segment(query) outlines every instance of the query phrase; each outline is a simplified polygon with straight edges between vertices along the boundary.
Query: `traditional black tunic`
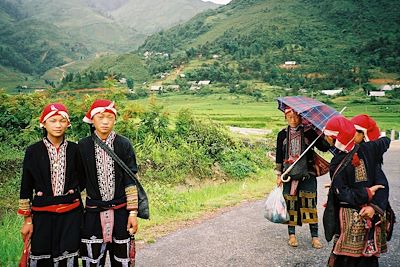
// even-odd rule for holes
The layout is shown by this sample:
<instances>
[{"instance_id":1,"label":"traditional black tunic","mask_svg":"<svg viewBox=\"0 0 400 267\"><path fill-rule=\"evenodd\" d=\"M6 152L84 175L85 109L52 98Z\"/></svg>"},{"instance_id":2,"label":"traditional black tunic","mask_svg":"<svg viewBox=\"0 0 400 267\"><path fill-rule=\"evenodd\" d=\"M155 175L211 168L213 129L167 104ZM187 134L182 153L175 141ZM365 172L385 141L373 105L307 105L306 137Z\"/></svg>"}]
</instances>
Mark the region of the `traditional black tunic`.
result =
<instances>
[{"instance_id":1,"label":"traditional black tunic","mask_svg":"<svg viewBox=\"0 0 400 267\"><path fill-rule=\"evenodd\" d=\"M129 258L128 254L129 250L130 236L126 228L129 214L129 212L126 207L113 209L113 219L112 242L108 243L104 242L103 237L103 230L100 217L100 211L104 211L127 202L126 189L128 187L134 186L134 182L118 164L114 164L106 163L96 159L96 152L95 144L91 136L82 139L79 143L79 148L83 161L85 176L84 184L82 186L86 188L87 195L86 206L96 206L96 209L86 208L84 219L84 224L82 238L82 249L81 247L82 260L91 266L104 266L105 252L109 249L112 263L116 266L128 266ZM136 159L132 145L128 139L116 134L113 143L113 150L135 174L137 171ZM109 173L114 177L113 181L108 181L105 183L111 183L113 188L109 188L111 191L112 199L105 199L105 194L101 191L99 183L104 183L104 181L99 181L100 171Z\"/></svg>"},{"instance_id":2,"label":"traditional black tunic","mask_svg":"<svg viewBox=\"0 0 400 267\"><path fill-rule=\"evenodd\" d=\"M292 180L283 184L283 192L290 216L289 225L293 226L308 223L314 224L318 223L317 208L317 190L316 171L314 167L314 156L313 151L311 148L306 154L302 160L300 160L296 167L300 172L299 177L292 177ZM296 131L301 137L302 142L299 142L299 153L302 153L311 142L315 140L318 136L316 132L311 128L300 125L295 129L286 128L278 132L276 150L276 171L279 173L285 172L286 168L284 162L288 160L288 139L291 140L288 131ZM326 151L330 148L329 144L325 142L323 138L319 138L315 143L315 147L322 151ZM297 190L294 194L290 194L292 187L292 182L294 179L298 180Z\"/></svg>"},{"instance_id":3,"label":"traditional black tunic","mask_svg":"<svg viewBox=\"0 0 400 267\"><path fill-rule=\"evenodd\" d=\"M23 172L21 184L20 197L21 200L30 200L34 207L38 207L45 208L51 205L66 204L70 204L80 198L79 183L79 174L80 158L77 144L67 141L65 157L66 157L64 169L65 173L64 187L60 195L54 196L51 175L49 152L43 140L28 147L26 151L23 163ZM68 266L78 266L78 250L80 246L80 231L82 210L80 205L70 211L63 213L33 211L33 233L31 239L31 254L30 258L31 266L54 266L58 264L65 264ZM67 194L69 190L73 190L74 194ZM38 192L42 192L42 196L37 196ZM23 212L30 212L28 209Z\"/></svg>"},{"instance_id":4,"label":"traditional black tunic","mask_svg":"<svg viewBox=\"0 0 400 267\"><path fill-rule=\"evenodd\" d=\"M343 171L337 173L332 183L337 208L337 227L336 231L337 235L334 244L332 259L332 266L378 266L377 256L386 251L386 239L384 210L388 202L388 182L381 168L382 158L389 146L390 142L388 138L384 137L374 141L363 143L359 146L358 152L359 162L350 162ZM358 214L362 207L376 203L374 207L376 212L372 220L366 220L362 218ZM341 152L332 159L330 167L330 171L331 177L342 160L346 155L346 153ZM368 188L379 183L385 186L385 189L379 189L373 198L370 196ZM364 226L369 223L369 228Z\"/></svg>"}]
</instances>

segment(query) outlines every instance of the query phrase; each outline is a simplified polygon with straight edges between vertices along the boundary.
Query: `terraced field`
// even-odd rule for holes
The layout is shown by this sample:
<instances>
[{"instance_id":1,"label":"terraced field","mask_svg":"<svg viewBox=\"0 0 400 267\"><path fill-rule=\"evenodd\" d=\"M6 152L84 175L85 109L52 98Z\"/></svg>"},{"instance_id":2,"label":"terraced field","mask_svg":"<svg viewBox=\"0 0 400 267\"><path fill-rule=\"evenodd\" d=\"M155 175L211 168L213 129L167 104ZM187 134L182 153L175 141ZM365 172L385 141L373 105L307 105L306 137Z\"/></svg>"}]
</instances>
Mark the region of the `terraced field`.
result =
<instances>
[{"instance_id":1,"label":"terraced field","mask_svg":"<svg viewBox=\"0 0 400 267\"><path fill-rule=\"evenodd\" d=\"M211 119L219 122L225 125L230 126L276 130L282 128L285 124L282 113L277 108L277 101L271 101L268 102L262 101L257 102L251 97L243 95L221 94L213 94L205 96L187 95L169 95L155 96L155 101L158 105L162 105L165 111L173 115L178 113L182 109L189 109L197 116ZM382 130L389 130L393 129L400 132L400 105L392 105L364 103L355 103L339 101L332 105L336 110L340 110L345 106L347 107L344 113L346 117L350 118L358 114L365 113L373 117L378 123ZM134 100L144 106L148 106L148 99Z\"/></svg>"}]
</instances>

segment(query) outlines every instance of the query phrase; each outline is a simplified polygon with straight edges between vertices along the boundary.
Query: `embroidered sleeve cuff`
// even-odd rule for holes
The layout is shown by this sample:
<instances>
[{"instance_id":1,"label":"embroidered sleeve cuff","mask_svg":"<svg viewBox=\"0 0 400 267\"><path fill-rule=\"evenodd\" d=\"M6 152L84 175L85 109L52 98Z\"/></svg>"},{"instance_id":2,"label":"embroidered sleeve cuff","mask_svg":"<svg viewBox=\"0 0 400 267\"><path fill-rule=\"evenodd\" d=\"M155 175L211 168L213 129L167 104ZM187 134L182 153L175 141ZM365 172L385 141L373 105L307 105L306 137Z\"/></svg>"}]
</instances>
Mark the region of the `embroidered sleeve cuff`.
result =
<instances>
[{"instance_id":1,"label":"embroidered sleeve cuff","mask_svg":"<svg viewBox=\"0 0 400 267\"><path fill-rule=\"evenodd\" d=\"M30 200L28 199L20 199L19 201L19 205L17 213L20 215L25 216L30 216L31 214L31 207Z\"/></svg>"},{"instance_id":2,"label":"embroidered sleeve cuff","mask_svg":"<svg viewBox=\"0 0 400 267\"><path fill-rule=\"evenodd\" d=\"M137 210L138 208L138 194L136 186L129 186L125 188L125 191L127 199L127 210Z\"/></svg>"}]
</instances>

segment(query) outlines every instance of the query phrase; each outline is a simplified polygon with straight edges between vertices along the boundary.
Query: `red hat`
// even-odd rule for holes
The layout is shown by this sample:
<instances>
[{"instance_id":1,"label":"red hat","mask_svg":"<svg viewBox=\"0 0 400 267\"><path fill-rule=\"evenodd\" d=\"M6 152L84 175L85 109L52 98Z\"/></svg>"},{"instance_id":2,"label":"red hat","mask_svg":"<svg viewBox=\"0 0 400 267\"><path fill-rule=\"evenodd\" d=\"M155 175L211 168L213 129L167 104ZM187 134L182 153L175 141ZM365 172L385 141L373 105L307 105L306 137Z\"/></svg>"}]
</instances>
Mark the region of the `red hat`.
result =
<instances>
[{"instance_id":1,"label":"red hat","mask_svg":"<svg viewBox=\"0 0 400 267\"><path fill-rule=\"evenodd\" d=\"M71 126L68 112L67 108L62 104L58 103L50 103L52 104L48 104L43 110L41 116L39 120L40 124L40 127L43 128L44 126L44 122L51 117L57 115L61 115L62 117L67 119L69 123L68 126L69 127Z\"/></svg>"},{"instance_id":2,"label":"red hat","mask_svg":"<svg viewBox=\"0 0 400 267\"><path fill-rule=\"evenodd\" d=\"M91 124L93 123L93 118L96 114L100 113L107 112L114 114L115 116L117 115L117 111L114 102L107 100L99 99L94 101L89 110L83 119L84 122Z\"/></svg>"},{"instance_id":3,"label":"red hat","mask_svg":"<svg viewBox=\"0 0 400 267\"><path fill-rule=\"evenodd\" d=\"M325 135L334 137L336 139L335 146L338 149L347 153L351 151L355 147L354 139L356 131L354 125L351 121L340 115L330 118L325 126L324 133Z\"/></svg>"},{"instance_id":4,"label":"red hat","mask_svg":"<svg viewBox=\"0 0 400 267\"><path fill-rule=\"evenodd\" d=\"M380 132L379 128L374 120L369 116L365 114L361 114L352 118L351 121L353 122L356 129L359 130L363 131L364 135L364 141L368 142L369 141L373 141L379 138L380 136Z\"/></svg>"}]
</instances>

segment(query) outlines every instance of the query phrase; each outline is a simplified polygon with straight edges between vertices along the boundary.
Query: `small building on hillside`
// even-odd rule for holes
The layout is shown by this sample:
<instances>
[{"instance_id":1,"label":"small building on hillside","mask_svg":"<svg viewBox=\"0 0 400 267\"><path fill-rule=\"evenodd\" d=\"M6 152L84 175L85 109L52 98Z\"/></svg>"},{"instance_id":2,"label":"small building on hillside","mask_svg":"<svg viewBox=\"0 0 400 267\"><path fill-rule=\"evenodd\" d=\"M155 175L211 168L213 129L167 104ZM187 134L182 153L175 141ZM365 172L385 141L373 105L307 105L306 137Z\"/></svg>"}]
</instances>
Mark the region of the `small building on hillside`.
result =
<instances>
[{"instance_id":1,"label":"small building on hillside","mask_svg":"<svg viewBox=\"0 0 400 267\"><path fill-rule=\"evenodd\" d=\"M201 80L203 81L199 81L197 84L197 85L202 86L206 86L210 84L212 82L209 80Z\"/></svg>"},{"instance_id":2,"label":"small building on hillside","mask_svg":"<svg viewBox=\"0 0 400 267\"><path fill-rule=\"evenodd\" d=\"M286 61L285 60L284 65L288 66L292 66L297 64L297 62L295 61Z\"/></svg>"},{"instance_id":3,"label":"small building on hillside","mask_svg":"<svg viewBox=\"0 0 400 267\"><path fill-rule=\"evenodd\" d=\"M369 96L374 97L381 97L385 96L385 91L370 91L369 94Z\"/></svg>"},{"instance_id":4,"label":"small building on hillside","mask_svg":"<svg viewBox=\"0 0 400 267\"><path fill-rule=\"evenodd\" d=\"M400 88L400 85L393 85L385 84L387 85L382 85L380 88L381 91L391 91L395 89L396 88Z\"/></svg>"},{"instance_id":5,"label":"small building on hillside","mask_svg":"<svg viewBox=\"0 0 400 267\"><path fill-rule=\"evenodd\" d=\"M321 90L321 93L329 96L333 96L341 94L343 91L343 89L336 89L332 90Z\"/></svg>"}]
</instances>

